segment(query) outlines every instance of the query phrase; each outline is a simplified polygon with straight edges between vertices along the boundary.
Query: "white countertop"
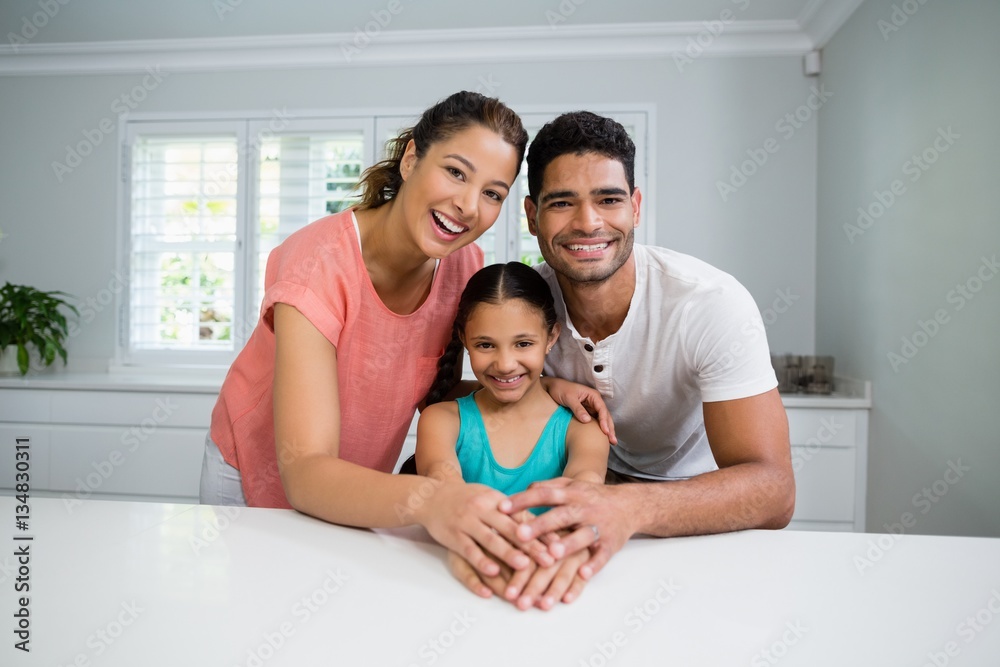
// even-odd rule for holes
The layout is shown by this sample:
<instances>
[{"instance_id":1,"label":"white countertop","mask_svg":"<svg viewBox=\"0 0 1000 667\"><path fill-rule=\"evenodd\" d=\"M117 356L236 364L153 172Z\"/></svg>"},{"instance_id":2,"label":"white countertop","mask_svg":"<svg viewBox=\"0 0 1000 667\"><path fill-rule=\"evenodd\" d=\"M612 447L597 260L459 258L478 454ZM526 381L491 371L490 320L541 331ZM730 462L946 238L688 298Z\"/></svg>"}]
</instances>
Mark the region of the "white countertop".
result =
<instances>
[{"instance_id":1,"label":"white countertop","mask_svg":"<svg viewBox=\"0 0 1000 667\"><path fill-rule=\"evenodd\" d=\"M781 393L782 402L786 408L841 408L845 409L860 408L872 408L872 393L871 382L841 377L835 377L834 382L834 390L832 394L824 395L820 394L788 393Z\"/></svg>"},{"instance_id":2,"label":"white countertop","mask_svg":"<svg viewBox=\"0 0 1000 667\"><path fill-rule=\"evenodd\" d=\"M49 371L25 376L0 376L0 388L58 390L120 391L199 393L218 394L227 370L209 371L194 369L189 371L179 370L175 371L145 372L134 371L104 372Z\"/></svg>"},{"instance_id":3,"label":"white countertop","mask_svg":"<svg viewBox=\"0 0 1000 667\"><path fill-rule=\"evenodd\" d=\"M31 499L30 531L14 531L15 500L0 497L4 547L0 550L3 632L0 665L202 666L355 665L363 666L484 665L684 665L923 665L931 654L957 653L953 665L995 665L1000 651L1000 539L756 531L693 538L632 540L590 584L578 601L547 612L520 612L501 600L482 600L465 591L445 570L442 551L419 529L374 532L333 526L292 511L161 504L89 501L69 509L59 499ZM31 654L13 650L14 545L30 544ZM32 542L14 542L13 536L34 535ZM859 571L858 558L871 562Z\"/></svg>"},{"instance_id":4,"label":"white countertop","mask_svg":"<svg viewBox=\"0 0 1000 667\"><path fill-rule=\"evenodd\" d=\"M151 372L130 371L108 372L83 372L51 371L25 376L0 376L0 388L23 389L109 391L166 392L217 394L225 377L226 369L206 371L195 369L189 371ZM871 408L871 382L841 378L836 378L836 390L832 395L781 394L784 407L805 408Z\"/></svg>"}]
</instances>

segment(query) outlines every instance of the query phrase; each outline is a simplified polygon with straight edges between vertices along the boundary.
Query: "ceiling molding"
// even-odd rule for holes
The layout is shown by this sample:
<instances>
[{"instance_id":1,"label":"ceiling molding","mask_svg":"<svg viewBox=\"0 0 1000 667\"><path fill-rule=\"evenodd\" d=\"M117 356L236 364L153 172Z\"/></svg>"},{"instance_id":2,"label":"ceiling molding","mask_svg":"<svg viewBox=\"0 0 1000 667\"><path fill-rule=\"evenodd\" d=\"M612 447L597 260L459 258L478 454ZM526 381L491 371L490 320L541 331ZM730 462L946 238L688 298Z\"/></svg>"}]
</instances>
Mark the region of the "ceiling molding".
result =
<instances>
[{"instance_id":1,"label":"ceiling molding","mask_svg":"<svg viewBox=\"0 0 1000 667\"><path fill-rule=\"evenodd\" d=\"M813 44L816 51L822 49L839 29L865 0L842 0L835 2L820 0L811 0L800 16L798 21L804 34Z\"/></svg>"},{"instance_id":2,"label":"ceiling molding","mask_svg":"<svg viewBox=\"0 0 1000 667\"><path fill-rule=\"evenodd\" d=\"M659 57L725 57L802 55L818 47L814 35L829 37L863 0L845 0L839 3L812 0L802 15L806 25L797 20L761 21L714 21L597 25L568 25L456 30L374 31L367 44L363 33L344 33L245 37L0 45L0 76L68 75L133 73L158 68L172 73L275 69L420 65L461 63L490 63L624 59Z\"/></svg>"}]
</instances>

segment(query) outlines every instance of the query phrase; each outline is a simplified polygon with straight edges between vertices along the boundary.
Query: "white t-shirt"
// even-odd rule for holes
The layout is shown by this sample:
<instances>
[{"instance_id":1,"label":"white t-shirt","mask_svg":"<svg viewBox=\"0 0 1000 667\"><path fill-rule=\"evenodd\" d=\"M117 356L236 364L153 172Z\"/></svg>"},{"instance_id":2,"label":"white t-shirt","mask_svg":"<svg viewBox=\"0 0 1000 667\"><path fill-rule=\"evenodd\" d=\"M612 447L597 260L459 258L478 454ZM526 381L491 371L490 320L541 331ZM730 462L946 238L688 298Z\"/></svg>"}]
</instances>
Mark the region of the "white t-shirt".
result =
<instances>
[{"instance_id":1,"label":"white t-shirt","mask_svg":"<svg viewBox=\"0 0 1000 667\"><path fill-rule=\"evenodd\" d=\"M545 373L592 386L600 390L614 419L618 445L611 447L608 466L619 473L653 479L683 479L718 469L705 432L701 403L738 399L760 394L777 387L760 312L748 291L735 278L693 257L660 247L634 245L636 284L627 316L617 332L597 343L581 336L567 317L565 303L553 269L544 263L537 268L553 290L557 312L565 329L545 362Z\"/></svg>"}]
</instances>

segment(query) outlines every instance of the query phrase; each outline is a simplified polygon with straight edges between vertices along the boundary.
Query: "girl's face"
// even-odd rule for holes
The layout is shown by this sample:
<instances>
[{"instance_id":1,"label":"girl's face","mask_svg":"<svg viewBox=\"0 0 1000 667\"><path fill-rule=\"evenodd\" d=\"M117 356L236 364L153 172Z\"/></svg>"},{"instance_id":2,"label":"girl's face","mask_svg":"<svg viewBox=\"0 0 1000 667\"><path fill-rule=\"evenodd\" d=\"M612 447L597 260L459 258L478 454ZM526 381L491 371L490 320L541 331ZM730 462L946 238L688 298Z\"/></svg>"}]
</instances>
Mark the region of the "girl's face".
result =
<instances>
[{"instance_id":1,"label":"girl's face","mask_svg":"<svg viewBox=\"0 0 1000 667\"><path fill-rule=\"evenodd\" d=\"M408 230L417 246L429 257L442 258L477 239L494 224L514 182L518 166L516 149L494 132L479 125L473 125L444 140L430 145L423 158L417 158L415 144L411 141L401 161L400 169L404 182L396 199L402 206Z\"/></svg>"},{"instance_id":2,"label":"girl's face","mask_svg":"<svg viewBox=\"0 0 1000 667\"><path fill-rule=\"evenodd\" d=\"M543 369L545 356L558 337L559 324L550 332L539 309L521 300L511 300L498 305L484 303L477 305L467 320L463 342L469 353L471 366L476 377L493 399L501 403L515 403L537 384Z\"/></svg>"}]
</instances>

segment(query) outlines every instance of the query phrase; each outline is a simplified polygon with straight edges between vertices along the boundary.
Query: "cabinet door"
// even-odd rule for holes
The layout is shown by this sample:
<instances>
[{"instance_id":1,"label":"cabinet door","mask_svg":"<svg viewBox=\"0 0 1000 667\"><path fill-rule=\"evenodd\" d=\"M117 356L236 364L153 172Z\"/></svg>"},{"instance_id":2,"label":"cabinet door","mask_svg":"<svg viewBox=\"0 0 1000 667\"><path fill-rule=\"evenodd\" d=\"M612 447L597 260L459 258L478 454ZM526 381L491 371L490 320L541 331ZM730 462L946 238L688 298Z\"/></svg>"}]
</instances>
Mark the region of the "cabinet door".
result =
<instances>
[{"instance_id":1,"label":"cabinet door","mask_svg":"<svg viewBox=\"0 0 1000 667\"><path fill-rule=\"evenodd\" d=\"M52 396L57 392L38 390L0 389L0 422L25 422L46 423L50 421Z\"/></svg>"},{"instance_id":2,"label":"cabinet door","mask_svg":"<svg viewBox=\"0 0 1000 667\"><path fill-rule=\"evenodd\" d=\"M199 429L144 429L136 427L53 426L51 432L50 488L54 491L66 492L73 497L84 499L96 494L121 494L176 497L196 500L199 494L200 476L206 431Z\"/></svg>"},{"instance_id":3,"label":"cabinet door","mask_svg":"<svg viewBox=\"0 0 1000 667\"><path fill-rule=\"evenodd\" d=\"M58 424L86 424L101 425L136 424L147 430L154 428L202 428L207 431L216 399L214 395L200 394L158 393L148 392L63 391L53 393L51 400L51 422Z\"/></svg>"},{"instance_id":4,"label":"cabinet door","mask_svg":"<svg viewBox=\"0 0 1000 667\"><path fill-rule=\"evenodd\" d=\"M792 446L792 456L796 487L796 506L792 521L853 522L855 497L855 448L836 447Z\"/></svg>"},{"instance_id":5,"label":"cabinet door","mask_svg":"<svg viewBox=\"0 0 1000 667\"><path fill-rule=\"evenodd\" d=\"M789 431L791 446L810 445L814 447L832 446L853 447L857 444L858 415L856 411L839 409L792 408L786 410L789 424Z\"/></svg>"}]
</instances>

